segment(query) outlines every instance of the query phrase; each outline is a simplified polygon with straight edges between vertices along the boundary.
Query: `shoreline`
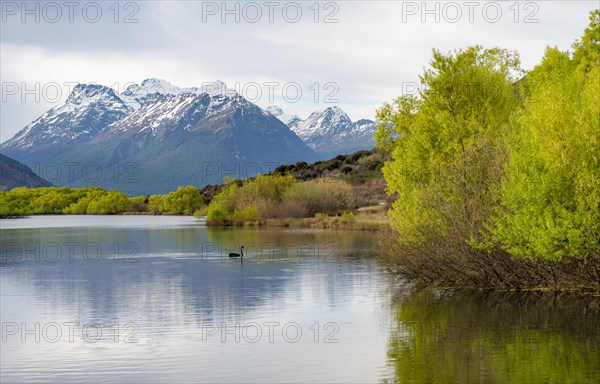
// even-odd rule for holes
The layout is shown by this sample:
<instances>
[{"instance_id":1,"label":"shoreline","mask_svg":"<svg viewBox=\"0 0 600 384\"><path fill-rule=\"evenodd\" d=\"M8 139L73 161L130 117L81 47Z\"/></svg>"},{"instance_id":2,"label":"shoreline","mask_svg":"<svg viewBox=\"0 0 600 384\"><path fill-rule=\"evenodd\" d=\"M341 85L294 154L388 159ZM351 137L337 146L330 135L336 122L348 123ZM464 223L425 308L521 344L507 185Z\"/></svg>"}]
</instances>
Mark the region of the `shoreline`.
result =
<instances>
[{"instance_id":1,"label":"shoreline","mask_svg":"<svg viewBox=\"0 0 600 384\"><path fill-rule=\"evenodd\" d=\"M319 229L344 230L373 231L380 231L389 228L387 216L375 216L367 218L359 217L349 219L338 216L331 216L329 217L307 218L291 218L269 219L254 221L247 221L216 223L212 223L205 221L207 227L211 228L250 227L277 228L296 228ZM149 212L125 212L121 214L99 214L94 216L171 216L194 217L200 220L206 220L206 216L196 216L192 214L156 214ZM92 216L84 214L37 214L33 215L1 217L0 219L24 219L29 217L55 215L58 216Z\"/></svg>"},{"instance_id":2,"label":"shoreline","mask_svg":"<svg viewBox=\"0 0 600 384\"><path fill-rule=\"evenodd\" d=\"M439 280L432 276L427 279L423 279L429 274L431 266L427 267L421 264L422 269L402 272L405 266L401 261L403 257L397 258L399 254L395 253L394 260L389 260L379 251L376 257L383 262L382 268L391 277L404 280L414 286L423 288L432 287L444 289L478 292L552 292L558 294L566 294L570 293L594 297L600 297L600 288L585 285L578 287L574 284L554 284L550 281L544 281L542 285L536 286L535 282L525 280L520 282L511 279L503 284L480 281L483 285L478 286L472 282L467 284L461 284L463 276L455 276L455 285L448 282L442 275L438 276ZM203 221L205 217L193 216L210 229L245 228L289 228L340 231L366 231L380 234L380 236L385 236L385 231L391 229L387 216L379 215L362 216L347 218L336 216L309 218L296 218L270 219L248 222L241 221L215 224ZM531 265L530 262L519 260L512 260L513 274L519 275L543 271L543 265ZM189 217L194 215L188 214L154 214L147 212L127 212L119 215L97 215L101 216L174 216ZM6 216L1 219L22 219L35 216L45 216L47 215ZM452 269L439 262L436 266L438 273L447 268ZM566 267L556 263L553 267L561 269ZM495 270L491 265L487 273ZM63 215L67 216L91 216L89 215ZM487 275L486 271L481 270L478 272ZM381 244L377 244L375 248L380 249ZM478 263L480 269L484 266Z\"/></svg>"},{"instance_id":3,"label":"shoreline","mask_svg":"<svg viewBox=\"0 0 600 384\"><path fill-rule=\"evenodd\" d=\"M370 231L381 231L389 227L387 217L382 217L375 220L366 220L359 217L350 219L336 216L330 217L306 218L292 218L270 219L254 221L237 221L239 222L230 221L219 223L214 223L206 222L206 226L211 228L248 227L279 228L295 228L318 229L343 230Z\"/></svg>"}]
</instances>

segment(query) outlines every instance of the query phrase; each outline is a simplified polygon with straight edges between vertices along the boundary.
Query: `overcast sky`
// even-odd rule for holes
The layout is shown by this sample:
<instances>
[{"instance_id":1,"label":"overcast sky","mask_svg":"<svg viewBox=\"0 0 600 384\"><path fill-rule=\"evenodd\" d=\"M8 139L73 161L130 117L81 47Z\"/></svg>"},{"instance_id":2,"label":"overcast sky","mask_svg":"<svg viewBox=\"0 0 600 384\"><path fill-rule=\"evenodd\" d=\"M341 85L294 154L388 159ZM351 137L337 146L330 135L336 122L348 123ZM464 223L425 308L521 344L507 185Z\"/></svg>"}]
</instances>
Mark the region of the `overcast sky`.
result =
<instances>
[{"instance_id":1,"label":"overcast sky","mask_svg":"<svg viewBox=\"0 0 600 384\"><path fill-rule=\"evenodd\" d=\"M446 51L478 44L488 47L496 46L519 51L525 70L537 64L548 44L566 50L580 36L588 22L588 11L598 7L598 1L421 2L381 1L300 1L212 2L190 1L142 1L120 2L116 8L114 1L80 2L2 1L0 73L2 85L0 140L5 141L48 109L64 102L73 83L96 83L111 86L120 91L133 82L139 83L146 78L162 78L180 87L197 86L219 79L262 107L277 104L288 113L306 117L309 113L335 104L344 109L352 119L373 118L376 109L383 103L413 89L419 75L430 60L432 47Z\"/></svg>"}]
</instances>

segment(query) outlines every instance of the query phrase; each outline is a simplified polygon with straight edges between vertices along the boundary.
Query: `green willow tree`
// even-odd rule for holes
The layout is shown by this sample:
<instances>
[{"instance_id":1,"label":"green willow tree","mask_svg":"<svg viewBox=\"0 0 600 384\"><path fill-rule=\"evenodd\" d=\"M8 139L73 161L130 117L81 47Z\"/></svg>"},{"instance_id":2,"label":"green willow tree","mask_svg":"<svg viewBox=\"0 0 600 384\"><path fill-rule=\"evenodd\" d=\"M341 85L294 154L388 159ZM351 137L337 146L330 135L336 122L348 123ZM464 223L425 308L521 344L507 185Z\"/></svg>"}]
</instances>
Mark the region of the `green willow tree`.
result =
<instances>
[{"instance_id":1,"label":"green willow tree","mask_svg":"<svg viewBox=\"0 0 600 384\"><path fill-rule=\"evenodd\" d=\"M192 186L180 187L175 191L171 192L163 197L161 209L161 213L184 214L191 214L202 207L204 200L203 196L197 187Z\"/></svg>"},{"instance_id":2,"label":"green willow tree","mask_svg":"<svg viewBox=\"0 0 600 384\"><path fill-rule=\"evenodd\" d=\"M507 251L513 256L531 259L542 259L558 261L568 258L586 259L600 256L600 15L600 11L596 10L590 16L590 23L581 40L575 43L573 54L553 48L547 50L540 65L527 75L524 86L528 95L522 108L515 114L513 135L508 145L510 160L507 167L507 177L503 185L501 206L493 221L490 243Z\"/></svg>"},{"instance_id":3,"label":"green willow tree","mask_svg":"<svg viewBox=\"0 0 600 384\"><path fill-rule=\"evenodd\" d=\"M418 96L403 96L378 111L379 128L376 137L378 147L391 153L392 158L383 169L389 192L399 194L390 212L391 224L398 231L401 258L412 257L412 271L428 267L420 263L424 259L443 263L441 269L451 270L449 282L459 279L473 280L475 274L487 281L494 275L501 280L514 279L516 268L537 268L528 261L543 261L546 266L535 273L542 281L553 280L556 287L561 284L555 272L547 272L560 260L564 266L563 278L580 270L567 272L568 260L583 260L581 267L589 284L597 284L598 266L600 259L600 86L600 9L590 13L590 23L571 53L552 48L547 49L542 62L520 80L519 60L514 53L498 49L485 50L478 47L447 54L434 51L432 62L421 78L425 88ZM509 255L523 262L512 264L505 258ZM434 266L428 271L439 276Z\"/></svg>"},{"instance_id":4,"label":"green willow tree","mask_svg":"<svg viewBox=\"0 0 600 384\"><path fill-rule=\"evenodd\" d=\"M108 192L98 187L79 188L61 187L31 188L21 187L5 192L0 192L0 217L18 216L44 214L119 214L129 210L131 203L128 197L122 193L112 190Z\"/></svg>"},{"instance_id":5,"label":"green willow tree","mask_svg":"<svg viewBox=\"0 0 600 384\"><path fill-rule=\"evenodd\" d=\"M120 214L129 210L131 203L127 196L115 190L105 191L104 189L97 187L89 187L78 191L85 193L77 201L62 210L66 214L96 214L100 215L113 214Z\"/></svg>"},{"instance_id":6,"label":"green willow tree","mask_svg":"<svg viewBox=\"0 0 600 384\"><path fill-rule=\"evenodd\" d=\"M385 104L377 113L379 128L376 134L377 147L391 152L392 159L382 168L390 193L397 192L399 196L393 205L390 215L392 226L398 231L400 244L407 246L417 246L434 238L445 237L456 239L464 243L479 232L491 214L499 195L502 163L505 157L504 140L510 116L518 105L519 99L514 85L521 72L517 53L499 49L484 49L477 46L447 54L434 50L430 66L420 78L424 88L417 96L409 95L400 97L391 104Z\"/></svg>"}]
</instances>

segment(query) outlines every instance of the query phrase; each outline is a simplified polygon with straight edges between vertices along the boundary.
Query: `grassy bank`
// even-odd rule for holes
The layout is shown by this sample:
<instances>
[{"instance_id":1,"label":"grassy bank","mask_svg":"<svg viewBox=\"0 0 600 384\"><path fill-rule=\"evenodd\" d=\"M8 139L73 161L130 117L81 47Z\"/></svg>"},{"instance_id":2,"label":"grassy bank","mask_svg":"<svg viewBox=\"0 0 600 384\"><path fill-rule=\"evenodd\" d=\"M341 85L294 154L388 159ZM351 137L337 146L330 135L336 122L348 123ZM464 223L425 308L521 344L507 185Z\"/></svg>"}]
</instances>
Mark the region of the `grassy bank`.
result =
<instances>
[{"instance_id":1,"label":"grassy bank","mask_svg":"<svg viewBox=\"0 0 600 384\"><path fill-rule=\"evenodd\" d=\"M389 223L386 215L370 216L354 216L354 214L348 214L339 216L322 216L310 218L274 218L262 220L250 221L233 221L216 224L213 223L212 226L232 226L255 227L273 227L296 228L319 229L343 230L379 231L383 231L389 228Z\"/></svg>"},{"instance_id":2,"label":"grassy bank","mask_svg":"<svg viewBox=\"0 0 600 384\"><path fill-rule=\"evenodd\" d=\"M291 219L270 219L266 220L265 225L269 227L309 228L315 229L355 230L378 231L383 229L388 225L385 219L378 221L355 219L347 219L339 217L330 217L326 218L313 218Z\"/></svg>"}]
</instances>

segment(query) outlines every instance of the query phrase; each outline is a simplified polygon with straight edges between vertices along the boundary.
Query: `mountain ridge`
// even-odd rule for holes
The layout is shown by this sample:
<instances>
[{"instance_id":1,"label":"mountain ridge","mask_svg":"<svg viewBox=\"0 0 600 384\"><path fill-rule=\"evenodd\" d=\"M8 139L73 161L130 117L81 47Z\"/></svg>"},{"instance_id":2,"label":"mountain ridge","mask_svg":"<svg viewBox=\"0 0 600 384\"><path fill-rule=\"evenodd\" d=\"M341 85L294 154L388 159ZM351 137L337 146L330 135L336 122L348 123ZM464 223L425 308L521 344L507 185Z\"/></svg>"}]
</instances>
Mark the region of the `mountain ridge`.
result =
<instances>
[{"instance_id":1,"label":"mountain ridge","mask_svg":"<svg viewBox=\"0 0 600 384\"><path fill-rule=\"evenodd\" d=\"M109 125L121 119L131 113L132 109L124 103L114 90L106 86L78 84L68 97L64 104L50 109L21 130L11 139L0 145L2 153L26 164L31 167L38 163L49 161L53 157L89 139Z\"/></svg>"},{"instance_id":2,"label":"mountain ridge","mask_svg":"<svg viewBox=\"0 0 600 384\"><path fill-rule=\"evenodd\" d=\"M164 193L186 184L201 186L222 181L224 176L235 177L247 177L270 171L278 164L299 161L314 161L319 157L284 124L269 113L218 82L209 87L182 89L163 81L148 80L138 87L128 86L129 93L124 96L128 102L135 100L139 105L130 106L109 87L81 84L77 86L64 104L50 110L0 147L3 153L12 154L30 166L38 163L77 166L79 172L64 172L51 181L55 184L82 187L95 185L108 189L114 188L129 194ZM126 182L119 174L121 167L132 169ZM46 146L40 149L37 144L45 136L52 136Z\"/></svg>"},{"instance_id":3,"label":"mountain ridge","mask_svg":"<svg viewBox=\"0 0 600 384\"><path fill-rule=\"evenodd\" d=\"M35 173L32 169L16 160L2 154L0 154L0 191L4 191L19 187L37 188L40 187L50 187L52 184Z\"/></svg>"},{"instance_id":4,"label":"mountain ridge","mask_svg":"<svg viewBox=\"0 0 600 384\"><path fill-rule=\"evenodd\" d=\"M2 152L29 166L52 162L59 165L74 164L88 171L91 165L98 177L82 172L62 176L51 180L54 184L83 187L94 185L122 190L129 194L163 193L182 185L191 184L200 186L222 182L223 176L236 177L248 177L271 171L273 166L300 161L315 161L328 154L327 149L337 154L352 150L352 136L361 126L368 131L372 122L368 120L351 121L340 107L332 107L312 113L306 120L285 114L280 108L274 106L264 109L246 99L220 81L205 83L200 87L180 88L160 79L145 79L140 85L131 83L121 95L107 86L78 83L63 105L52 108L21 130L10 140L0 145ZM134 167L137 178L130 179L131 183L124 185L117 172L121 166ZM361 139L359 149L372 148ZM281 121L287 117L288 125Z\"/></svg>"},{"instance_id":5,"label":"mountain ridge","mask_svg":"<svg viewBox=\"0 0 600 384\"><path fill-rule=\"evenodd\" d=\"M359 150L366 150L373 149L375 145L374 136L376 125L374 121L367 119L360 119L355 122L339 107L333 106L320 111L312 112L305 120L295 115L289 115L277 106L272 106L266 109L278 118L303 140L307 145L320 155L322 159L341 154L353 153Z\"/></svg>"}]
</instances>

